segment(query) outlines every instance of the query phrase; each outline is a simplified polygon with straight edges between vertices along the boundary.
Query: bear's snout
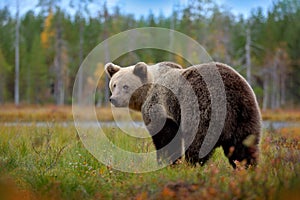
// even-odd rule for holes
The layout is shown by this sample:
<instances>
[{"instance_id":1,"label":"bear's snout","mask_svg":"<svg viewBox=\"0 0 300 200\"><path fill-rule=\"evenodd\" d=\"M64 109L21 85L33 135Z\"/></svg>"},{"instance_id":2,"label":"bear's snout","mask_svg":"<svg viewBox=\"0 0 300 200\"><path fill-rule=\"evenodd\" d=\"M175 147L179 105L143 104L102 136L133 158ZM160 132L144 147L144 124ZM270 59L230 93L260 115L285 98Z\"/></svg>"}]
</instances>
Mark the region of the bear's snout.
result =
<instances>
[{"instance_id":1,"label":"bear's snout","mask_svg":"<svg viewBox=\"0 0 300 200\"><path fill-rule=\"evenodd\" d=\"M117 106L117 100L115 98L111 97L110 98L111 105L112 104L115 106Z\"/></svg>"}]
</instances>

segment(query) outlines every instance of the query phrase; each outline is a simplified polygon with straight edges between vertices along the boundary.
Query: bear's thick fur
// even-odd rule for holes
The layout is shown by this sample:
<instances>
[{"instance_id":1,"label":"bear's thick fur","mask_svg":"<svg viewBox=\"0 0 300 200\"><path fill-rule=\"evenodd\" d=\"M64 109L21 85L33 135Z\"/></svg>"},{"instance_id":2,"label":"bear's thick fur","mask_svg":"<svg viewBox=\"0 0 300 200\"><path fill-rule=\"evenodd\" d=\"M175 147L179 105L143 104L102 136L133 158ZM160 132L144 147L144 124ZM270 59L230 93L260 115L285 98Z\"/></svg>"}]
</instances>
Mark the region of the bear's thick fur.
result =
<instances>
[{"instance_id":1,"label":"bear's thick fur","mask_svg":"<svg viewBox=\"0 0 300 200\"><path fill-rule=\"evenodd\" d=\"M142 62L133 66L122 68L111 63L106 64L105 69L110 78L110 88L112 92L111 103L118 107L123 107L128 106L132 109L137 110L142 112L145 124L151 135L156 148L158 161L174 161L181 156L183 148L185 151L185 159L192 164L204 164L209 158L215 148L221 146L231 165L236 168L234 161L246 161L246 165L253 165L257 162L259 147L258 148L261 130L261 117L256 98L251 88L243 77L230 67L224 64L215 62L198 65L183 69L180 65L168 62L164 62L149 66ZM200 71L208 71L211 67L215 67L221 76L224 85L226 97L226 117L222 132L216 144L209 154L202 158L199 157L199 151L207 133L211 117L211 95L204 80L203 75ZM184 90L178 81L181 77L188 82L194 93L198 101L194 103L191 98L187 96L182 97ZM184 149L186 141L182 142L190 137L189 126L196 126L196 132L190 143L192 144ZM182 106L180 102L187 104L197 105L198 111L189 110ZM184 112L189 114L183 116ZM196 121L198 124L191 124Z\"/></svg>"}]
</instances>

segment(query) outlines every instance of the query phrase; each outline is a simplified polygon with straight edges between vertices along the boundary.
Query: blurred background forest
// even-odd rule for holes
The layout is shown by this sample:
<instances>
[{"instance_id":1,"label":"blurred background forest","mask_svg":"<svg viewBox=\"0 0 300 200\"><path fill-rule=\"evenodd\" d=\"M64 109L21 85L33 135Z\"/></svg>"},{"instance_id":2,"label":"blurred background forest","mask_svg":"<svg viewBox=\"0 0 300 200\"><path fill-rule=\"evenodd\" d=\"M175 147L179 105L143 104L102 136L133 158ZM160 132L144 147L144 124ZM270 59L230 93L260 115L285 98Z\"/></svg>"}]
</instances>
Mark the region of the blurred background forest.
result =
<instances>
[{"instance_id":1,"label":"blurred background forest","mask_svg":"<svg viewBox=\"0 0 300 200\"><path fill-rule=\"evenodd\" d=\"M0 9L0 104L14 103L19 104L50 104L63 105L72 103L72 90L77 71L83 60L96 45L113 35L126 30L141 27L161 27L173 29L186 34L199 42L208 52L215 61L223 62L232 66L246 78L254 89L262 109L294 108L300 106L300 0L274 0L271 6L265 14L261 8L253 9L250 15L246 17L242 15L236 16L227 8L219 5L213 0L189 0L187 5L174 4L171 16L165 16L163 12L157 16L150 12L138 18L132 14L124 14L120 5L109 10L105 2L95 2L97 14L91 15L87 6L94 0L69 0L68 5L77 11L71 15L66 7L62 7L59 0L39 0L37 5L32 4L32 9L21 14L22 2L17 0L9 2ZM153 50L131 52L132 59L149 63L154 63L170 59L168 54ZM103 88L103 92L99 97L102 106L106 103L107 89ZM185 66L184 59L175 55L173 61ZM133 64L130 58L118 64L126 65ZM15 9L9 9L13 2Z\"/></svg>"}]
</instances>

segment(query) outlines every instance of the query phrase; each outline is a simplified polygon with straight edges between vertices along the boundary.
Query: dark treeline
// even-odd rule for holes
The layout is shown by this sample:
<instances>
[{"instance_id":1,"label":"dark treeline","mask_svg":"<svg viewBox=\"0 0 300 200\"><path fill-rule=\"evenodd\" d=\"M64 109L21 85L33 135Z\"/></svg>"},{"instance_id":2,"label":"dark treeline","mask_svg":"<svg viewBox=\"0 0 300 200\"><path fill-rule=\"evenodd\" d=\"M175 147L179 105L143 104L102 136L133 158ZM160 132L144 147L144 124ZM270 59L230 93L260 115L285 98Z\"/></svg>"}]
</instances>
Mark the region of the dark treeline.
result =
<instances>
[{"instance_id":1,"label":"dark treeline","mask_svg":"<svg viewBox=\"0 0 300 200\"><path fill-rule=\"evenodd\" d=\"M261 106L265 109L273 109L298 106L300 102L300 0L276 0L265 15L260 7L251 11L250 17L236 16L227 9L218 5L212 0L191 0L187 6L174 6L172 15L167 17L163 15L155 16L151 13L137 19L131 14L124 14L119 6L110 11L105 4L99 6L97 15L90 15L86 7L92 0L78 1L71 1L73 8L78 11L74 15L70 15L65 8L60 8L58 0L40 0L38 5L33 5L31 10L19 17L19 37L16 41L17 16L6 7L0 9L0 103L13 102L15 97L15 87L16 45L19 45L19 61L20 65L19 92L21 103L35 104L54 103L59 105L71 103L73 85L78 68L85 57L95 46L107 38L119 32L138 27L163 27L177 30L195 39L204 46L215 61L224 62L234 67L250 82L256 93ZM148 50L132 52L133 60L154 63L165 60L170 60L170 56L166 53ZM175 55L173 61L183 65L185 60ZM133 64L129 57L126 62L119 64ZM99 96L103 102L105 94ZM34 9L40 8L38 14Z\"/></svg>"}]
</instances>

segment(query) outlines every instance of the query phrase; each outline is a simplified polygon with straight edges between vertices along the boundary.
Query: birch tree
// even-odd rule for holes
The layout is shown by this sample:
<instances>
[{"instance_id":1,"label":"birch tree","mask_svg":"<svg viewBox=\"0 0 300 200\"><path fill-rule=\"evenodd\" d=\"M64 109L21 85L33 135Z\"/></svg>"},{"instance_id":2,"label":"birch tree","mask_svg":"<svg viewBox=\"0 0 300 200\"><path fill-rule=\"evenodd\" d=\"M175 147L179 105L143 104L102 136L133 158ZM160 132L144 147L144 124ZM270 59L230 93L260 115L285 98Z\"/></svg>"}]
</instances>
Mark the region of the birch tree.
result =
<instances>
[{"instance_id":1,"label":"birch tree","mask_svg":"<svg viewBox=\"0 0 300 200\"><path fill-rule=\"evenodd\" d=\"M85 15L89 15L88 4L92 2L92 0L83 0L79 1L71 0L70 2L70 6L73 8L75 8L78 16L79 24L79 64L81 65L82 61L83 63L84 49L84 34L85 18L84 20ZM81 99L83 96L83 72L82 70L78 70L78 75L77 73L78 79L78 85L77 90L78 88L77 95L80 103L81 101L82 103Z\"/></svg>"},{"instance_id":2,"label":"birch tree","mask_svg":"<svg viewBox=\"0 0 300 200\"><path fill-rule=\"evenodd\" d=\"M19 37L20 27L19 10L19 0L16 0L16 19L15 36L15 82L14 99L15 105L19 106L19 80L20 66L19 49Z\"/></svg>"},{"instance_id":3,"label":"birch tree","mask_svg":"<svg viewBox=\"0 0 300 200\"><path fill-rule=\"evenodd\" d=\"M248 26L246 30L246 42L245 46L246 60L246 68L247 70L246 77L249 84L249 85L253 84L251 82L251 36L250 27Z\"/></svg>"}]
</instances>

